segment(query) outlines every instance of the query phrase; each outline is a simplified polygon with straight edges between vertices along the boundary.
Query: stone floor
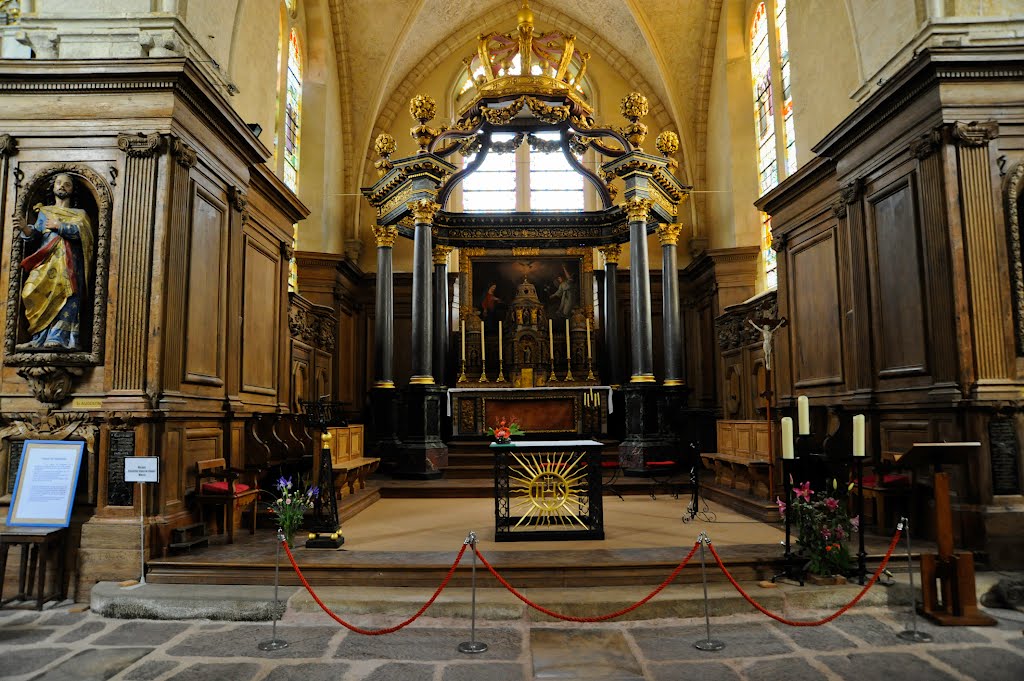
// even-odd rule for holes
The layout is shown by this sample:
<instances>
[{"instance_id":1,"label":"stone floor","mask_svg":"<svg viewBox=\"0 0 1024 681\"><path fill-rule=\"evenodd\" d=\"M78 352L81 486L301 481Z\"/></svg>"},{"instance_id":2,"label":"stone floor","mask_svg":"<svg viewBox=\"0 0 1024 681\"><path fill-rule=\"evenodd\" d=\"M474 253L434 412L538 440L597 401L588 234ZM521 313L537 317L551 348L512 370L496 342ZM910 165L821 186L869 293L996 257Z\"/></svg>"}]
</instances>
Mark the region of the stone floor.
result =
<instances>
[{"instance_id":1,"label":"stone floor","mask_svg":"<svg viewBox=\"0 0 1024 681\"><path fill-rule=\"evenodd\" d=\"M474 637L490 646L484 654L467 655L457 652L458 644L471 638L467 619L423 618L395 634L368 637L347 631L321 613L289 609L276 628L277 637L290 643L283 651L261 652L257 644L272 637L272 624L202 620L168 621L108 619L66 603L40 612L0 609L0 678L21 681L111 680L118 681L320 681L549 681L714 680L869 681L900 677L900 681L967 679L979 681L1020 681L1024 676L1024 616L1012 611L988 611L999 616L997 627L939 628L918 620L918 627L935 637L932 643L908 643L895 635L907 626L906 607L862 606L824 626L811 628L782 626L753 611L711 618L711 637L726 644L720 652L702 652L693 643L707 639L703 618L667 618L598 624L546 623L527 619L479 622ZM358 626L380 628L396 624L401 618L379 614L350 617ZM823 616L830 611L808 610L795 614L804 619Z\"/></svg>"}]
</instances>

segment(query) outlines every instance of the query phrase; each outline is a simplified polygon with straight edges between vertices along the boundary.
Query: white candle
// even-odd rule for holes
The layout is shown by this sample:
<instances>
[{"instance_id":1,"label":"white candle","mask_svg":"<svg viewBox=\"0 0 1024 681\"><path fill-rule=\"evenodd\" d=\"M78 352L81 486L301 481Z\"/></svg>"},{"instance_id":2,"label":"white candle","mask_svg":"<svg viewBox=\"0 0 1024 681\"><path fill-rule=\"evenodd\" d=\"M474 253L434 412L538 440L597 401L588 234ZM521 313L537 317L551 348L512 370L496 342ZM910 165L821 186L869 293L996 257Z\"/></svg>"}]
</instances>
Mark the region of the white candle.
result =
<instances>
[{"instance_id":1,"label":"white candle","mask_svg":"<svg viewBox=\"0 0 1024 681\"><path fill-rule=\"evenodd\" d=\"M498 332L499 341L498 339L499 359L499 365L503 359L503 347L502 322L503 321L499 320L498 328L499 334Z\"/></svg>"},{"instance_id":2,"label":"white candle","mask_svg":"<svg viewBox=\"0 0 1024 681\"><path fill-rule=\"evenodd\" d=\"M793 421L791 417L782 417L781 422L782 458L789 460L794 459Z\"/></svg>"},{"instance_id":3,"label":"white candle","mask_svg":"<svg viewBox=\"0 0 1024 681\"><path fill-rule=\"evenodd\" d=\"M855 457L865 457L865 416L861 414L853 416L853 421L852 452Z\"/></svg>"},{"instance_id":4,"label":"white candle","mask_svg":"<svg viewBox=\"0 0 1024 681\"><path fill-rule=\"evenodd\" d=\"M569 320L567 319L565 320L566 338L566 348L567 368L571 360L571 351L570 344L571 340L570 337Z\"/></svg>"},{"instance_id":5,"label":"white candle","mask_svg":"<svg viewBox=\"0 0 1024 681\"><path fill-rule=\"evenodd\" d=\"M465 320L460 320L461 330L461 359L464 364L466 357L466 339L465 324Z\"/></svg>"},{"instance_id":6,"label":"white candle","mask_svg":"<svg viewBox=\"0 0 1024 681\"><path fill-rule=\"evenodd\" d=\"M587 358L588 360L592 358L591 335L591 329L590 322L589 318L586 319L587 345Z\"/></svg>"},{"instance_id":7,"label":"white candle","mask_svg":"<svg viewBox=\"0 0 1024 681\"><path fill-rule=\"evenodd\" d=\"M553 336L553 322L549 317L549 356L552 362L554 358L553 353L553 343L554 345Z\"/></svg>"},{"instance_id":8,"label":"white candle","mask_svg":"<svg viewBox=\"0 0 1024 681\"><path fill-rule=\"evenodd\" d=\"M484 322L485 321L481 320L480 328L481 336L481 357L482 363L486 358L486 350L485 337Z\"/></svg>"},{"instance_id":9,"label":"white candle","mask_svg":"<svg viewBox=\"0 0 1024 681\"><path fill-rule=\"evenodd\" d=\"M810 435L809 412L809 401L807 397L803 395L798 397L798 433L801 435Z\"/></svg>"}]
</instances>

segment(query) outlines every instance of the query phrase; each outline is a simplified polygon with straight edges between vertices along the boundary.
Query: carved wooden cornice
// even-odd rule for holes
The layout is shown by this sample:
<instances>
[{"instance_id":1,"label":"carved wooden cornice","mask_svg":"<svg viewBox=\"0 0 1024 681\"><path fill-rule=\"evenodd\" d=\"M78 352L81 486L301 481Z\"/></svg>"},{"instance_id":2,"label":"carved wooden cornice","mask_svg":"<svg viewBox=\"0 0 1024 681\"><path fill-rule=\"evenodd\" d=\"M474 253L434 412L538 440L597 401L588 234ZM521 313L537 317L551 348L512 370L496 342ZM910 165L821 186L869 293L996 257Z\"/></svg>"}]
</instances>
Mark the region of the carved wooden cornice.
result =
<instances>
[{"instance_id":1,"label":"carved wooden cornice","mask_svg":"<svg viewBox=\"0 0 1024 681\"><path fill-rule=\"evenodd\" d=\"M154 156L160 153L163 149L163 137L158 133L144 134L140 133L134 134L127 134L123 133L118 135L117 142L117 147L129 157L136 157L141 158Z\"/></svg>"},{"instance_id":2,"label":"carved wooden cornice","mask_svg":"<svg viewBox=\"0 0 1024 681\"><path fill-rule=\"evenodd\" d=\"M12 136L8 134L2 134L0 137L0 157L11 156L17 153L17 148L16 139Z\"/></svg>"},{"instance_id":3,"label":"carved wooden cornice","mask_svg":"<svg viewBox=\"0 0 1024 681\"><path fill-rule=\"evenodd\" d=\"M376 240L376 244L378 248L392 248L398 236L398 227L394 225L373 225L372 230Z\"/></svg>"},{"instance_id":4,"label":"carved wooden cornice","mask_svg":"<svg viewBox=\"0 0 1024 681\"><path fill-rule=\"evenodd\" d=\"M998 138L998 124L995 120L985 122L972 122L968 123L960 122L953 123L950 129L952 141L961 146L985 146L993 139Z\"/></svg>"}]
</instances>

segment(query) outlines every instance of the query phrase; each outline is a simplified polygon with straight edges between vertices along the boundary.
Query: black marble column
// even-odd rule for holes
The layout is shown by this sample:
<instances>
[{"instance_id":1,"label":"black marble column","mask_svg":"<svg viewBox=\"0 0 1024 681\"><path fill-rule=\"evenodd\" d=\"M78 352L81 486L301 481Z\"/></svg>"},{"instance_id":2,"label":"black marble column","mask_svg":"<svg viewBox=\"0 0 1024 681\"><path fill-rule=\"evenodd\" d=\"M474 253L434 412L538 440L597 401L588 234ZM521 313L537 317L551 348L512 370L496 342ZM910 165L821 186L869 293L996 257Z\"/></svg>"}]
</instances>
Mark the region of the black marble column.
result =
<instances>
[{"instance_id":1,"label":"black marble column","mask_svg":"<svg viewBox=\"0 0 1024 681\"><path fill-rule=\"evenodd\" d=\"M447 358L449 349L450 327L450 316L448 278L448 258L453 248L442 244L433 247L433 292L434 300L433 323L433 373L436 384L446 384Z\"/></svg>"},{"instance_id":2,"label":"black marble column","mask_svg":"<svg viewBox=\"0 0 1024 681\"><path fill-rule=\"evenodd\" d=\"M651 383L655 381L653 371L652 321L649 273L649 264L646 229L648 212L651 204L651 199L635 197L624 203L628 217L630 240L630 260L632 369L630 383Z\"/></svg>"},{"instance_id":3,"label":"black marble column","mask_svg":"<svg viewBox=\"0 0 1024 681\"><path fill-rule=\"evenodd\" d=\"M619 313L617 283L618 260L621 252L621 244L611 244L599 248L605 260L604 319L604 345L607 363L600 375L608 384L618 386L622 381Z\"/></svg>"},{"instance_id":4,"label":"black marble column","mask_svg":"<svg viewBox=\"0 0 1024 681\"><path fill-rule=\"evenodd\" d=\"M412 376L409 384L418 385L434 385L432 339L433 329L433 301L431 281L432 253L432 230L433 215L440 206L428 200L414 201L414 252L412 294Z\"/></svg>"},{"instance_id":5,"label":"black marble column","mask_svg":"<svg viewBox=\"0 0 1024 681\"><path fill-rule=\"evenodd\" d=\"M396 226L375 226L373 230L377 241L377 271L375 307L375 388L394 389L393 362L394 320L393 295L393 265L392 260L393 246L398 234Z\"/></svg>"},{"instance_id":6,"label":"black marble column","mask_svg":"<svg viewBox=\"0 0 1024 681\"><path fill-rule=\"evenodd\" d=\"M682 226L677 224L664 224L658 227L658 234L662 249L663 325L664 369L663 386L679 386L684 383L681 362L681 327L679 301L677 248L677 241Z\"/></svg>"}]
</instances>

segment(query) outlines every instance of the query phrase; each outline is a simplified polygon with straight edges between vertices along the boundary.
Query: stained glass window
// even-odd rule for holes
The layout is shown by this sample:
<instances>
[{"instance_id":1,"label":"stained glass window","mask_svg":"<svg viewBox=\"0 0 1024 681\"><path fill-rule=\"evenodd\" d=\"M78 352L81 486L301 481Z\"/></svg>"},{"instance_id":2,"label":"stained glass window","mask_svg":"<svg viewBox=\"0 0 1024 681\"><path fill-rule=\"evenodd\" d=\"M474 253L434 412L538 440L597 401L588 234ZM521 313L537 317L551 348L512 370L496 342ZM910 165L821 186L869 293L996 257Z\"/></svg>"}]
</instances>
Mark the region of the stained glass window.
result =
<instances>
[{"instance_id":1,"label":"stained glass window","mask_svg":"<svg viewBox=\"0 0 1024 681\"><path fill-rule=\"evenodd\" d=\"M774 107L771 64L769 42L768 14L764 2L757 6L751 28L751 68L755 107L755 120L758 150L758 168L760 192L764 193L778 183L778 168L775 135Z\"/></svg>"},{"instance_id":2,"label":"stained glass window","mask_svg":"<svg viewBox=\"0 0 1024 681\"><path fill-rule=\"evenodd\" d=\"M786 6L786 0L776 0L776 27L781 78L782 100L783 138L783 144L785 151L785 161L786 175L792 174L797 168L794 124L793 117L793 105L791 89L791 78L788 45L788 32Z\"/></svg>"},{"instance_id":3,"label":"stained glass window","mask_svg":"<svg viewBox=\"0 0 1024 681\"><path fill-rule=\"evenodd\" d=\"M776 288L778 281L776 252L772 249L771 222L771 217L766 213L760 212L761 226L761 247L765 273L766 283L766 288Z\"/></svg>"},{"instance_id":4,"label":"stained glass window","mask_svg":"<svg viewBox=\"0 0 1024 681\"><path fill-rule=\"evenodd\" d=\"M571 166L560 149L545 151L530 148L530 209L537 211L582 211L584 207L584 177ZM534 135L544 142L551 143L560 141L560 132L541 132Z\"/></svg>"},{"instance_id":5,"label":"stained glass window","mask_svg":"<svg viewBox=\"0 0 1024 681\"><path fill-rule=\"evenodd\" d=\"M294 190L297 190L300 155L302 78L302 50L297 32L292 28L289 39L287 74L285 102L284 137L284 180L287 186Z\"/></svg>"}]
</instances>

